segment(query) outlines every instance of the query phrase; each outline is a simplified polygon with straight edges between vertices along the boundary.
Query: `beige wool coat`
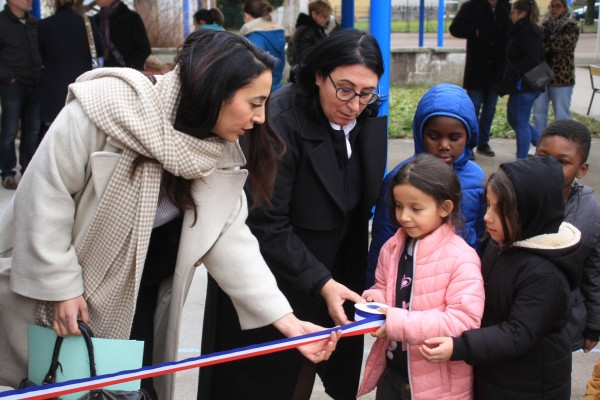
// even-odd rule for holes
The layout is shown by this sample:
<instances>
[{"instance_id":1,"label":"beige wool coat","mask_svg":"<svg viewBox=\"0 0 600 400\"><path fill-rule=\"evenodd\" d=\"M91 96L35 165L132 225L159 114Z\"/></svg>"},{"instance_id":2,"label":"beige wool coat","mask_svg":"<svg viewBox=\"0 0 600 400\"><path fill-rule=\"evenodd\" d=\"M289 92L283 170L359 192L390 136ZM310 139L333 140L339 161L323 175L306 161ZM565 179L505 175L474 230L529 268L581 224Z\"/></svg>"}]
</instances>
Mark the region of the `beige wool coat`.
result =
<instances>
[{"instance_id":1,"label":"beige wool coat","mask_svg":"<svg viewBox=\"0 0 600 400\"><path fill-rule=\"evenodd\" d=\"M83 293L82 272L74 249L83 238L119 160L123 145L108 136L91 122L77 100L69 103L58 116L29 166L7 211L0 221L0 361L0 386L16 387L27 374L27 324L33 324L37 300L57 301L75 298ZM226 148L214 172L203 179L194 181L193 196L198 206L197 223L192 227L193 211L186 211L174 275L162 283L155 318L154 363L176 360L182 310L196 267L202 263L234 302L242 329L251 329L270 324L292 311L287 301L278 289L275 280L260 253L257 241L245 224L248 210L243 188L248 172L238 168L246 163L238 143L230 143ZM172 399L174 388L172 374L154 380L160 399Z\"/></svg>"}]
</instances>

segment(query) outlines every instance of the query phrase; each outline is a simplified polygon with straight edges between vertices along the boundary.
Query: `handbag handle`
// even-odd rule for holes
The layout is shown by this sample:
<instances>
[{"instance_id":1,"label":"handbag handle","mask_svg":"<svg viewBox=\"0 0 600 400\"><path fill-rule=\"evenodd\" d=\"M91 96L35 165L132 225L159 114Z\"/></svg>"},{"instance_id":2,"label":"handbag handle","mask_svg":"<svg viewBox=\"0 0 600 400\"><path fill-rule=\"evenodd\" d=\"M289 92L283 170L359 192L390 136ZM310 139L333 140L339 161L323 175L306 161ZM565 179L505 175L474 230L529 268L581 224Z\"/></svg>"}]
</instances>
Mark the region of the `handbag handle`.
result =
<instances>
[{"instance_id":1,"label":"handbag handle","mask_svg":"<svg viewBox=\"0 0 600 400\"><path fill-rule=\"evenodd\" d=\"M89 47L92 60L92 69L95 69L99 67L98 60L92 29L89 19L88 15L83 15L83 17L85 24Z\"/></svg>"},{"instance_id":2,"label":"handbag handle","mask_svg":"<svg viewBox=\"0 0 600 400\"><path fill-rule=\"evenodd\" d=\"M77 322L82 336L84 339L88 353L90 365L90 376L93 377L97 375L95 365L93 344L91 338L94 336L90 328L82 321L78 320ZM56 372L59 366L62 368L58 358L59 358L60 351L64 338L59 336L56 340L54 348L50 367L42 383L45 384L51 384L56 382Z\"/></svg>"}]
</instances>

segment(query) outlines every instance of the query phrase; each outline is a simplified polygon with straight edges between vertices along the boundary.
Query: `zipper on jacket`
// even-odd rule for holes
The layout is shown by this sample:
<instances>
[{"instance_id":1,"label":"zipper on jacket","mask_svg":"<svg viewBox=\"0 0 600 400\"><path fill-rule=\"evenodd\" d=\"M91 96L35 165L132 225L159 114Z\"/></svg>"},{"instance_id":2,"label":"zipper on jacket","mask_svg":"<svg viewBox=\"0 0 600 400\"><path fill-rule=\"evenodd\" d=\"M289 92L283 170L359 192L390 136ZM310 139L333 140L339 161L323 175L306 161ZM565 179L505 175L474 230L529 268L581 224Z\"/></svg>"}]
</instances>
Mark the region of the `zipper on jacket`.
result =
<instances>
[{"instance_id":1,"label":"zipper on jacket","mask_svg":"<svg viewBox=\"0 0 600 400\"><path fill-rule=\"evenodd\" d=\"M412 285L408 312L412 311L412 305L414 290L414 285L416 273L417 257L417 251L419 240L415 240L413 251L413 285ZM411 399L413 399L413 389L411 377L410 356L410 345L406 342L407 353L407 357L408 369L407 367L409 385L410 387ZM406 242L405 245L406 247Z\"/></svg>"}]
</instances>

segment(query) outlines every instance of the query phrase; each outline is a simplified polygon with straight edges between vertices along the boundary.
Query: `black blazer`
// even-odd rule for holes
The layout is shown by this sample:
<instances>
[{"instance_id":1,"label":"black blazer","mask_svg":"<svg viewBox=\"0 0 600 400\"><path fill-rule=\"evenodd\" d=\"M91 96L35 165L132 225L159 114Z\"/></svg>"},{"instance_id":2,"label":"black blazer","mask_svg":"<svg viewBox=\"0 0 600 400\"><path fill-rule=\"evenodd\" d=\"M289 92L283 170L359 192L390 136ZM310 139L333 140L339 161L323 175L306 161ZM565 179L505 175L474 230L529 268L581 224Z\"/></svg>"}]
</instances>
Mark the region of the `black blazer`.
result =
<instances>
[{"instance_id":1,"label":"black blazer","mask_svg":"<svg viewBox=\"0 0 600 400\"><path fill-rule=\"evenodd\" d=\"M331 275L338 281L360 294L364 288L368 246L368 222L382 184L386 161L386 118L359 118L361 129L356 139L361 161L363 191L359 214L353 221L348 221L345 209L346 202L337 162L326 121L307 111L307 104L296 95L297 89L294 85L288 85L273 94L269 106L269 121L288 146L284 159L278 170L271 206L265 205L250 211L247 223L261 245L261 252L277 279L280 287L292 304L294 310L300 318L313 319L315 308L309 304L309 299L321 300L310 295L320 281ZM344 251L352 262L345 265L344 271L331 271L340 245L344 227L347 231Z\"/></svg>"},{"instance_id":2,"label":"black blazer","mask_svg":"<svg viewBox=\"0 0 600 400\"><path fill-rule=\"evenodd\" d=\"M92 69L92 61L86 29L83 17L70 8L63 7L56 10L56 14L40 21L38 29L38 43L43 65L41 84L41 109L40 113L41 121L50 122L54 120L65 104L69 84L73 83L81 74ZM103 46L99 30L94 22L90 19L97 55L101 58L103 51Z\"/></svg>"},{"instance_id":3,"label":"black blazer","mask_svg":"<svg viewBox=\"0 0 600 400\"><path fill-rule=\"evenodd\" d=\"M465 71L463 85L465 89L478 90L484 90L495 79L505 60L505 50L507 41L509 24L509 17L511 6L508 0L499 0L493 10L488 0L470 0L463 3L448 29L454 37L467 39Z\"/></svg>"},{"instance_id":4,"label":"black blazer","mask_svg":"<svg viewBox=\"0 0 600 400\"><path fill-rule=\"evenodd\" d=\"M139 14L129 9L124 3L119 5L115 14L111 19L110 24L110 39L125 60L125 66L131 68L139 70L144 70L145 59L151 54L151 47L144 24ZM121 67L113 54L109 52L108 58L104 60L104 67ZM101 24L100 12L93 17L99 28Z\"/></svg>"}]
</instances>

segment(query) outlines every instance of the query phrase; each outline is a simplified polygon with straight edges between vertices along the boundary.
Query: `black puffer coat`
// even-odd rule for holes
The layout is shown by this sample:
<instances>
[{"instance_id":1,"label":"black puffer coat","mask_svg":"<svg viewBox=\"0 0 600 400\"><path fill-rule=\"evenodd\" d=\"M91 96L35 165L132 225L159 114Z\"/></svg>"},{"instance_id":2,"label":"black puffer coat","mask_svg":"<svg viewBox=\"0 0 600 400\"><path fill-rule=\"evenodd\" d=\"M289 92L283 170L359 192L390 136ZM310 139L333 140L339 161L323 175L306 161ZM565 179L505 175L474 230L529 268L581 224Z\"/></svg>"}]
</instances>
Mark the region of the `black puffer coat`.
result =
<instances>
[{"instance_id":1,"label":"black puffer coat","mask_svg":"<svg viewBox=\"0 0 600 400\"><path fill-rule=\"evenodd\" d=\"M293 45L294 59L296 63L300 63L303 58L316 43L327 36L327 32L325 28L321 26L310 16L304 13L300 13L297 19L296 26L296 30L293 37Z\"/></svg>"},{"instance_id":2,"label":"black puffer coat","mask_svg":"<svg viewBox=\"0 0 600 400\"><path fill-rule=\"evenodd\" d=\"M482 259L482 274L484 279L486 296L484 313L480 329L465 332L462 337L454 339L454 351L452 360L463 360L475 366L475 388L478 398L483 400L508 399L530 400L539 399L566 400L570 399L571 367L572 362L570 338L564 328L571 312L570 289L576 286L581 276L581 255L579 249L579 231L570 224L560 224L564 216L564 202L562 198L563 173L559 163L553 158L537 157L501 165L515 187L524 240L516 243L509 250L502 252L491 242L486 242Z\"/></svg>"},{"instance_id":3,"label":"black puffer coat","mask_svg":"<svg viewBox=\"0 0 600 400\"><path fill-rule=\"evenodd\" d=\"M537 66L544 58L542 46L542 34L539 27L530 22L529 18L525 17L513 24L509 29L506 50L506 61L499 76L500 82L498 90L498 95L510 95L535 91L523 81L521 81L521 89L517 88L523 74Z\"/></svg>"},{"instance_id":4,"label":"black puffer coat","mask_svg":"<svg viewBox=\"0 0 600 400\"><path fill-rule=\"evenodd\" d=\"M507 0L499 0L493 10L488 0L470 0L462 4L449 28L450 32L454 37L467 39L466 59L463 88L471 90L485 90L496 77L505 60L505 50L507 41L509 24L510 4Z\"/></svg>"}]
</instances>

